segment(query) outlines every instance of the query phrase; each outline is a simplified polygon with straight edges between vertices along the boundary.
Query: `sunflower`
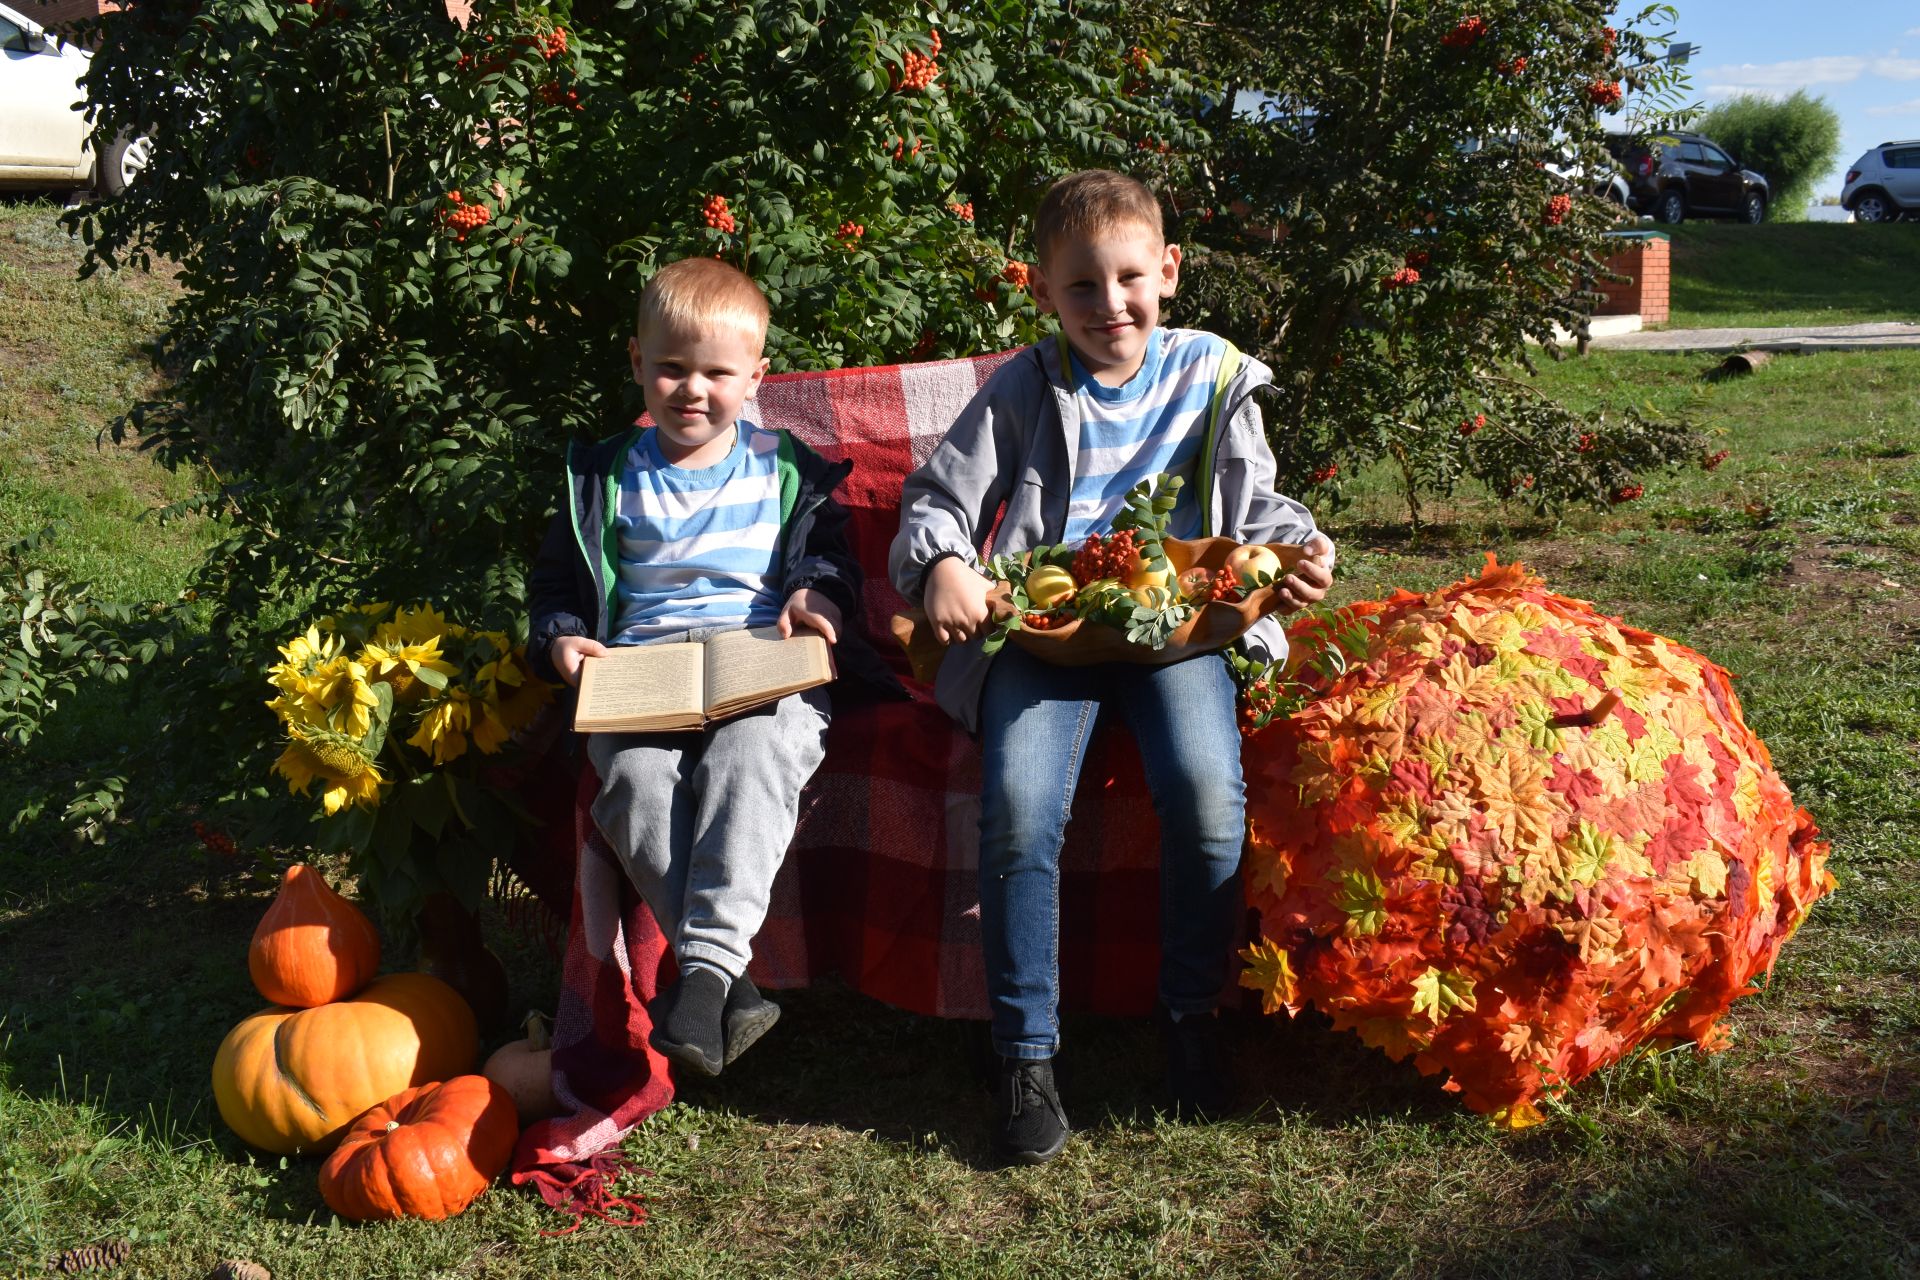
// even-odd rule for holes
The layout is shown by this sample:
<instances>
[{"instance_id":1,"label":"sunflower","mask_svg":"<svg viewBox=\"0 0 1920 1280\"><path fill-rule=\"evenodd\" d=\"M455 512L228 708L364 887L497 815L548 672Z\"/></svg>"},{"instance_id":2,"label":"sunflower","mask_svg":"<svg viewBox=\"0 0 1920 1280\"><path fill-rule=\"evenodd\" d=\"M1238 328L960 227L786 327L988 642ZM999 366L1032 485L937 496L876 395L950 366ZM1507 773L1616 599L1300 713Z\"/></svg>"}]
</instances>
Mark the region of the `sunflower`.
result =
<instances>
[{"instance_id":1,"label":"sunflower","mask_svg":"<svg viewBox=\"0 0 1920 1280\"><path fill-rule=\"evenodd\" d=\"M291 791L305 796L316 779L323 783L322 802L325 814L332 815L349 805L377 808L385 780L358 740L316 725L292 724L288 745L272 768L288 780Z\"/></svg>"},{"instance_id":2,"label":"sunflower","mask_svg":"<svg viewBox=\"0 0 1920 1280\"><path fill-rule=\"evenodd\" d=\"M305 718L325 721L329 726L354 738L364 737L372 728L374 711L379 705L379 700L369 681L366 666L344 657L336 657L318 667L307 680L305 687L299 694L303 704L319 713Z\"/></svg>"},{"instance_id":3,"label":"sunflower","mask_svg":"<svg viewBox=\"0 0 1920 1280\"><path fill-rule=\"evenodd\" d=\"M470 694L455 686L433 701L422 715L416 733L406 741L430 756L436 766L452 762L465 753L468 744L467 733L474 717Z\"/></svg>"},{"instance_id":4,"label":"sunflower","mask_svg":"<svg viewBox=\"0 0 1920 1280\"><path fill-rule=\"evenodd\" d=\"M529 724L553 694L545 683L534 679L518 651L505 646L502 636L495 660L485 664L475 674L475 685L480 690L484 704L497 715L504 732L510 733Z\"/></svg>"},{"instance_id":5,"label":"sunflower","mask_svg":"<svg viewBox=\"0 0 1920 1280\"><path fill-rule=\"evenodd\" d=\"M379 628L376 639L383 644L406 643L422 643L442 637L458 639L468 634L466 629L450 622L431 605L427 604L414 609L400 607L396 612L393 620Z\"/></svg>"},{"instance_id":6,"label":"sunflower","mask_svg":"<svg viewBox=\"0 0 1920 1280\"><path fill-rule=\"evenodd\" d=\"M318 627L310 625L303 635L295 637L289 644L277 647L284 660L268 669L269 681L284 694L304 693L307 678L321 665L340 656L344 648L344 639L330 634L323 635Z\"/></svg>"},{"instance_id":7,"label":"sunflower","mask_svg":"<svg viewBox=\"0 0 1920 1280\"><path fill-rule=\"evenodd\" d=\"M392 688L396 702L408 705L418 701L434 686L419 677L424 669L445 677L457 675L457 668L443 657L440 648L440 637L436 635L422 642L408 642L396 636L367 643L359 658L367 666L372 680L386 683Z\"/></svg>"}]
</instances>

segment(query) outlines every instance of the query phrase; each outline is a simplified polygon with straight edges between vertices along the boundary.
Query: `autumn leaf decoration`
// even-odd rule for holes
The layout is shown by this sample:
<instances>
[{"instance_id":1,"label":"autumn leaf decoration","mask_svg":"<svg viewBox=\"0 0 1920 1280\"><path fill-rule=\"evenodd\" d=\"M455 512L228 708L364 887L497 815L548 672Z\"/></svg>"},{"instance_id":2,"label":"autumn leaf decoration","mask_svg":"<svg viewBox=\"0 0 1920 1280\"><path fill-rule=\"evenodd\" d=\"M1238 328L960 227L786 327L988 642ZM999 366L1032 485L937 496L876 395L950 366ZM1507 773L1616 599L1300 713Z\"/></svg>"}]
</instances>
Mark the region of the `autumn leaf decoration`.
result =
<instances>
[{"instance_id":1,"label":"autumn leaf decoration","mask_svg":"<svg viewBox=\"0 0 1920 1280\"><path fill-rule=\"evenodd\" d=\"M1374 1046L1448 1078L1470 1107L1514 1128L1539 1120L1538 1104L1650 1038L1685 1038L1708 1050L1724 1044L1720 1016L1765 973L1812 904L1834 886L1814 821L1792 801L1762 742L1745 725L1727 673L1697 653L1550 592L1520 565L1498 565L1490 555L1485 573L1426 596L1406 592L1295 625L1291 666L1306 680L1329 645L1343 650L1305 708L1252 739L1246 754L1251 845L1245 879L1265 936L1246 952L1241 983L1260 992L1267 1012L1315 1006Z\"/></svg>"}]
</instances>

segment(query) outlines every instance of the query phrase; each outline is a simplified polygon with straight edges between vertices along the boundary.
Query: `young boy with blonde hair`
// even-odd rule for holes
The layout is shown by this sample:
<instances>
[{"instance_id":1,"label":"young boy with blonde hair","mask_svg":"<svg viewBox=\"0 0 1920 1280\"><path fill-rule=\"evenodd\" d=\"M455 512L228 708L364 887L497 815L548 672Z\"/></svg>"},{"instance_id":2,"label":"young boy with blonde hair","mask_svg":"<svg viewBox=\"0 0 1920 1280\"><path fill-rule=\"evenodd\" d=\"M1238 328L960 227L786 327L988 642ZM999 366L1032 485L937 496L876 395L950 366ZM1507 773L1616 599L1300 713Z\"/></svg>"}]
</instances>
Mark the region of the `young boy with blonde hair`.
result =
<instances>
[{"instance_id":1,"label":"young boy with blonde hair","mask_svg":"<svg viewBox=\"0 0 1920 1280\"><path fill-rule=\"evenodd\" d=\"M1180 247L1165 242L1159 201L1137 180L1095 169L1059 180L1036 214L1034 299L1058 318L1060 330L995 371L925 464L908 479L889 567L897 589L922 605L937 636L953 645L938 673L937 698L983 745L980 845L981 922L994 1046L1001 1059L995 1143L1012 1160L1037 1164L1060 1153L1069 1131L1051 1072L1058 1046L1058 861L1085 747L1100 715L1116 711L1133 732L1162 827L1160 1003L1173 1104L1187 1114L1217 1113L1227 1102L1214 1017L1243 910L1237 875L1245 824L1234 684L1219 653L1168 665L1048 666L1011 644L990 659L980 648L988 619L981 549L1001 509L994 550L1011 553L1108 532L1130 486L1163 472L1186 479L1169 530L1175 536L1310 544L1315 552L1282 582L1289 610L1320 600L1331 583L1334 549L1303 506L1274 492L1275 465L1252 392L1272 375L1213 334L1159 326L1160 305L1178 286ZM1269 617L1242 640L1255 656L1283 656L1284 632Z\"/></svg>"},{"instance_id":2,"label":"young boy with blonde hair","mask_svg":"<svg viewBox=\"0 0 1920 1280\"><path fill-rule=\"evenodd\" d=\"M539 672L577 686L582 662L615 646L692 639L747 626L810 627L838 646L841 670L871 674L879 660L842 626L856 610L860 573L845 538L846 514L830 496L852 465L829 463L784 433L764 430L743 414L768 368L762 353L770 308L755 282L722 261L694 257L662 267L643 290L628 356L653 424L567 451L567 497L550 528L531 579L531 659ZM592 815L653 912L679 964L681 978L651 1005L653 1046L677 1064L713 1076L768 1030L780 1014L746 976L751 941L765 920L772 883L795 829L800 791L822 759L830 709L826 688L813 688L696 732L590 735L586 750L602 782Z\"/></svg>"}]
</instances>

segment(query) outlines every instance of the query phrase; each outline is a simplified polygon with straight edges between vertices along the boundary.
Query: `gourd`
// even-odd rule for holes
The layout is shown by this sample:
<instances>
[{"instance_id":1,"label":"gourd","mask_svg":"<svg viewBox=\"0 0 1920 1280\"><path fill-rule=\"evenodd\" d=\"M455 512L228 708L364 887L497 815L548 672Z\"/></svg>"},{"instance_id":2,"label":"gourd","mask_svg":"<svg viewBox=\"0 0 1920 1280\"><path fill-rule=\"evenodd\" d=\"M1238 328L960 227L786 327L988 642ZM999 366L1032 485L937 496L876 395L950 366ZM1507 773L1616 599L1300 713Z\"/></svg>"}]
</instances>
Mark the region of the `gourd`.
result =
<instances>
[{"instance_id":1,"label":"gourd","mask_svg":"<svg viewBox=\"0 0 1920 1280\"><path fill-rule=\"evenodd\" d=\"M326 1203L337 1215L352 1220L418 1218L438 1221L463 1211L507 1165L520 1130L513 1100L504 1088L483 1076L467 1075L410 1088L370 1108L355 1120L320 1170L319 1188Z\"/></svg>"},{"instance_id":2,"label":"gourd","mask_svg":"<svg viewBox=\"0 0 1920 1280\"><path fill-rule=\"evenodd\" d=\"M295 864L286 871L280 890L256 928L249 948L248 965L255 987L273 1004L305 1008L342 1000L363 988L378 972L381 950L379 937L371 922L353 904L329 887L320 872L305 864Z\"/></svg>"},{"instance_id":3,"label":"gourd","mask_svg":"<svg viewBox=\"0 0 1920 1280\"><path fill-rule=\"evenodd\" d=\"M272 1007L246 1018L229 1032L216 1054L212 1073L215 1098L222 1118L244 1142L279 1155L330 1150L350 1122L365 1109L407 1087L447 1079L471 1070L478 1053L477 1029L471 1009L449 986L429 974L406 973L384 976L350 999L306 1009Z\"/></svg>"},{"instance_id":4,"label":"gourd","mask_svg":"<svg viewBox=\"0 0 1920 1280\"><path fill-rule=\"evenodd\" d=\"M483 1075L501 1085L513 1098L523 1124L553 1116L560 1110L552 1089L552 1052L549 1032L543 1015L533 1012L525 1020L526 1037L502 1046L489 1056L482 1070Z\"/></svg>"}]
</instances>

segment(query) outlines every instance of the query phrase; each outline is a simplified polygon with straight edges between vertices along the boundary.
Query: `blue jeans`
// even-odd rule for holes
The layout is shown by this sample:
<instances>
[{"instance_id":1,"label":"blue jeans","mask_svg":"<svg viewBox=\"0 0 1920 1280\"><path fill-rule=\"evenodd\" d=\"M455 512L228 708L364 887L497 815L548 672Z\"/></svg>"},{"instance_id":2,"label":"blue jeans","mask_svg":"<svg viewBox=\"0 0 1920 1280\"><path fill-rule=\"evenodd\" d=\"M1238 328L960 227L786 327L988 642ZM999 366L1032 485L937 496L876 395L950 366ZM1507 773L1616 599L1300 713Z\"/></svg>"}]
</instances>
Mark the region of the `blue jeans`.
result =
<instances>
[{"instance_id":1,"label":"blue jeans","mask_svg":"<svg viewBox=\"0 0 1920 1280\"><path fill-rule=\"evenodd\" d=\"M981 923L994 1046L1003 1057L1044 1060L1058 1052L1058 899L1060 854L1087 745L1103 709L1118 708L1136 739L1162 832L1160 999L1178 1013L1209 1012L1219 1000L1242 903L1237 874L1246 826L1235 689L1223 658L1216 654L1161 667L1114 664L1085 667L1050 666L1009 644L992 661L982 696L983 775L980 842Z\"/></svg>"}]
</instances>

